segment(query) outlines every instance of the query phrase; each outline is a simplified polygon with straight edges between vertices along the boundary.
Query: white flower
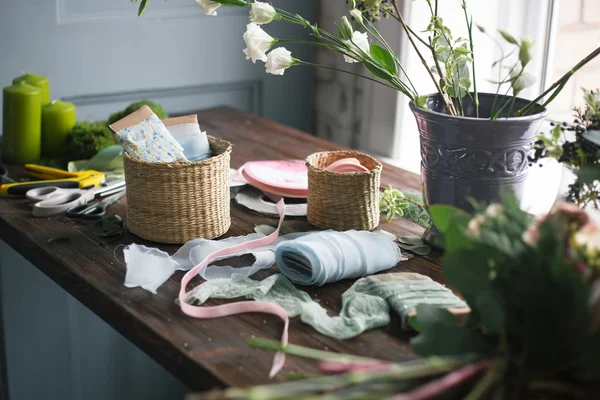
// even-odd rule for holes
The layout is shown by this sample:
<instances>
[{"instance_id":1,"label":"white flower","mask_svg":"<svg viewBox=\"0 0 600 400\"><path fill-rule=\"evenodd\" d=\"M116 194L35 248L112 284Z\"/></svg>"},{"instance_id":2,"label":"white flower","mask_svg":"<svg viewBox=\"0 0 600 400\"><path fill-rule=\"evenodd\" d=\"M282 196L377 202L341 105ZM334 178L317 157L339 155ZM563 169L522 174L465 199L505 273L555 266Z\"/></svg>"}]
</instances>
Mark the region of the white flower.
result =
<instances>
[{"instance_id":1,"label":"white flower","mask_svg":"<svg viewBox=\"0 0 600 400\"><path fill-rule=\"evenodd\" d=\"M481 226L485 221L485 217L482 215L477 215L469 221L467 228L467 232L473 235L479 235L479 234L481 230Z\"/></svg>"},{"instance_id":2,"label":"white flower","mask_svg":"<svg viewBox=\"0 0 600 400\"><path fill-rule=\"evenodd\" d=\"M345 43L352 47L355 53L357 53L362 56L362 53L370 54L370 46L368 41L368 37L367 33L358 32L357 30L353 32L352 40L346 40ZM344 54L344 58L347 63L354 63L359 61L355 59Z\"/></svg>"},{"instance_id":3,"label":"white flower","mask_svg":"<svg viewBox=\"0 0 600 400\"><path fill-rule=\"evenodd\" d=\"M255 23L260 25L270 23L277 15L276 9L269 4L257 1L252 4L250 14L250 20Z\"/></svg>"},{"instance_id":4,"label":"white flower","mask_svg":"<svg viewBox=\"0 0 600 400\"><path fill-rule=\"evenodd\" d=\"M295 64L295 60L291 57L291 52L284 47L279 47L270 52L266 64L266 72L275 75L283 75L285 70Z\"/></svg>"},{"instance_id":5,"label":"white flower","mask_svg":"<svg viewBox=\"0 0 600 400\"><path fill-rule=\"evenodd\" d=\"M243 50L246 55L246 59L251 59L254 64L256 60L267 61L267 57L266 52L276 43L276 39L267 34L260 26L255 23L251 23L247 25L247 31L244 33L243 38L247 46L247 48Z\"/></svg>"},{"instance_id":6,"label":"white flower","mask_svg":"<svg viewBox=\"0 0 600 400\"><path fill-rule=\"evenodd\" d=\"M217 15L216 10L222 5L212 0L195 0L196 2L201 8L204 13L209 16L215 16Z\"/></svg>"},{"instance_id":7,"label":"white flower","mask_svg":"<svg viewBox=\"0 0 600 400\"><path fill-rule=\"evenodd\" d=\"M492 218L496 218L500 216L503 212L503 206L500 204L490 204L485 211L486 215Z\"/></svg>"},{"instance_id":8,"label":"white flower","mask_svg":"<svg viewBox=\"0 0 600 400\"><path fill-rule=\"evenodd\" d=\"M354 9L350 11L351 16L353 16L358 23L363 24L363 19L362 14L359 10L355 9Z\"/></svg>"}]
</instances>

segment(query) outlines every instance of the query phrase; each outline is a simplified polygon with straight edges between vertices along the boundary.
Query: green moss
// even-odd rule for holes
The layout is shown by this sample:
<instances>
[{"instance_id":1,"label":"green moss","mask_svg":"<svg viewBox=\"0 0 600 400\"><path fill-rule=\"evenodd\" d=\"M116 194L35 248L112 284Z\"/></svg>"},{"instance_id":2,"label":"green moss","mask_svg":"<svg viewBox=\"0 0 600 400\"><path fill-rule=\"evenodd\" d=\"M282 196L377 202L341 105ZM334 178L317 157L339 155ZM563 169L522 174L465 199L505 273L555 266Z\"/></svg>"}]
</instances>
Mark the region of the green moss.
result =
<instances>
[{"instance_id":1,"label":"green moss","mask_svg":"<svg viewBox=\"0 0 600 400\"><path fill-rule=\"evenodd\" d=\"M43 156L37 164L40 165L52 168L63 169L65 169L66 165L66 163L60 158L51 157Z\"/></svg>"},{"instance_id":2,"label":"green moss","mask_svg":"<svg viewBox=\"0 0 600 400\"><path fill-rule=\"evenodd\" d=\"M165 119L169 117L161 105L148 100L144 100L137 102L133 103L123 110L119 112L114 113L109 116L107 123L109 125L119 120L136 111L144 105L146 105L157 115L159 119Z\"/></svg>"},{"instance_id":3,"label":"green moss","mask_svg":"<svg viewBox=\"0 0 600 400\"><path fill-rule=\"evenodd\" d=\"M70 160L75 160L90 159L98 152L111 145L117 144L117 142L108 126L103 122L79 122L68 134L66 142L66 157Z\"/></svg>"}]
</instances>

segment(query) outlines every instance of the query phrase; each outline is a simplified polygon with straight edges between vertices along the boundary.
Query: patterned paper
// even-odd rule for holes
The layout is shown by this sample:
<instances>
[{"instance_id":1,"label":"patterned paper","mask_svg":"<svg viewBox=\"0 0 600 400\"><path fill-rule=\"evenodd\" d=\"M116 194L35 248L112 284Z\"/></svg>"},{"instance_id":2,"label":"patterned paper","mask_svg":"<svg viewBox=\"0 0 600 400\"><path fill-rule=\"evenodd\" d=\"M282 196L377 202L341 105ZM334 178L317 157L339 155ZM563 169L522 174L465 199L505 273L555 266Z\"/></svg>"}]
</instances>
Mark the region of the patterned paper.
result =
<instances>
[{"instance_id":1,"label":"patterned paper","mask_svg":"<svg viewBox=\"0 0 600 400\"><path fill-rule=\"evenodd\" d=\"M174 139L165 126L156 115L152 115L136 125L119 130L116 135L119 142L130 156L137 159L148 162L161 162L186 161L182 146Z\"/></svg>"}]
</instances>

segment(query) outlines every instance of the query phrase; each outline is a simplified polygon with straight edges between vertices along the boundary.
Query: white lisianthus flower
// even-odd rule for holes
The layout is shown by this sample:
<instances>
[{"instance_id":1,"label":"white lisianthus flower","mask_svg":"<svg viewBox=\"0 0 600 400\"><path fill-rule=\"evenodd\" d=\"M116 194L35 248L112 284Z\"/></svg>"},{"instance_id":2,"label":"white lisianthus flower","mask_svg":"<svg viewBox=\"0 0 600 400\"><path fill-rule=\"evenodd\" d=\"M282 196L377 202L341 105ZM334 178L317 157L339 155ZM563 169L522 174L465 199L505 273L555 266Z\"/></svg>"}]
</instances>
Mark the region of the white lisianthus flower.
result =
<instances>
[{"instance_id":1,"label":"white lisianthus flower","mask_svg":"<svg viewBox=\"0 0 600 400\"><path fill-rule=\"evenodd\" d=\"M204 13L209 16L215 16L217 15L216 10L222 5L212 0L195 0L196 2L201 8Z\"/></svg>"},{"instance_id":2,"label":"white lisianthus flower","mask_svg":"<svg viewBox=\"0 0 600 400\"><path fill-rule=\"evenodd\" d=\"M494 218L496 218L503 214L503 207L501 204L493 203L495 204L491 204L487 207L485 212L487 216Z\"/></svg>"},{"instance_id":3,"label":"white lisianthus flower","mask_svg":"<svg viewBox=\"0 0 600 400\"><path fill-rule=\"evenodd\" d=\"M482 215L477 215L469 221L467 228L467 232L475 236L479 235L481 231L481 226L485 221L485 217Z\"/></svg>"},{"instance_id":4,"label":"white lisianthus flower","mask_svg":"<svg viewBox=\"0 0 600 400\"><path fill-rule=\"evenodd\" d=\"M275 9L270 4L262 2L256 1L251 5L250 20L258 25L267 24L277 17L277 13Z\"/></svg>"},{"instance_id":5,"label":"white lisianthus flower","mask_svg":"<svg viewBox=\"0 0 600 400\"><path fill-rule=\"evenodd\" d=\"M284 47L280 47L275 49L268 54L268 58L266 64L266 72L275 75L284 75L284 71L288 68L295 64L296 62L292 57L290 52Z\"/></svg>"},{"instance_id":6,"label":"white lisianthus flower","mask_svg":"<svg viewBox=\"0 0 600 400\"><path fill-rule=\"evenodd\" d=\"M370 55L370 45L368 41L368 34L356 31L353 32L352 40L343 41L347 44L352 47L355 52L359 54L365 53ZM348 63L355 63L360 61L350 57L344 54L344 60Z\"/></svg>"},{"instance_id":7,"label":"white lisianthus flower","mask_svg":"<svg viewBox=\"0 0 600 400\"><path fill-rule=\"evenodd\" d=\"M351 16L354 17L356 21L362 25L363 23L363 19L362 14L359 10L355 9L354 9L350 11Z\"/></svg>"},{"instance_id":8,"label":"white lisianthus flower","mask_svg":"<svg viewBox=\"0 0 600 400\"><path fill-rule=\"evenodd\" d=\"M246 55L246 59L251 59L254 64L256 60L267 61L267 57L266 52L278 41L265 32L260 26L255 23L251 23L247 25L247 29L243 36L243 38L247 46L247 48L243 50Z\"/></svg>"}]
</instances>

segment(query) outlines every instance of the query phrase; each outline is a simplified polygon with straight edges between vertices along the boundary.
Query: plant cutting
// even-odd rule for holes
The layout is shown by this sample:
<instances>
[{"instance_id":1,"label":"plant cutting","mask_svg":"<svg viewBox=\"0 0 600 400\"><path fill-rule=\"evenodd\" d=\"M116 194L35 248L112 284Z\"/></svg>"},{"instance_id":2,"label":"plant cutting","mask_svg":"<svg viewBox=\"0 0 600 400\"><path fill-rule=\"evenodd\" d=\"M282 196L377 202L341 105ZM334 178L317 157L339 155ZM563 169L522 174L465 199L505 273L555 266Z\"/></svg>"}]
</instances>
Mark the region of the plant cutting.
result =
<instances>
[{"instance_id":1,"label":"plant cutting","mask_svg":"<svg viewBox=\"0 0 600 400\"><path fill-rule=\"evenodd\" d=\"M533 164L545 158L553 158L577 175L577 179L570 185L565 196L567 201L574 203L583 208L591 208L600 209L600 91L582 89L585 103L585 108L575 108L575 118L573 122L553 123L554 127L550 136L540 135L534 145L535 155L529 159Z\"/></svg>"},{"instance_id":2,"label":"plant cutting","mask_svg":"<svg viewBox=\"0 0 600 400\"><path fill-rule=\"evenodd\" d=\"M282 75L290 68L305 67L332 69L359 76L398 91L408 98L419 127L421 142L424 206L441 203L454 205L466 210L472 210L468 197L488 202L497 201L500 193L508 187L521 197L529 163L527 158L540 125L547 114L545 107L558 95L572 76L600 53L600 47L594 50L533 101L522 99L517 96L535 81L529 70L532 58L532 41L526 38L519 39L504 31L498 32L500 38L509 48L505 49L491 33L475 25L465 0L456 0L455 6L461 8L468 37L455 37L444 21L438 0L425 0L430 10L430 23L426 26L409 26L396 0L349 0L349 14L338 23L336 32L327 31L301 16L260 1L242 0L195 0L206 15L215 16L221 6L249 7L250 22L244 35L246 58L254 63L264 61L267 74ZM386 41L375 25L380 17L392 18L400 24L414 52L437 90L432 94L418 92L395 50ZM481 31L500 46L501 56L491 67L499 70L496 93L479 93L476 69L478 43L473 40L473 29ZM347 63L361 63L365 68L363 74L297 59L285 46L289 43L320 47L340 54ZM307 40L295 40L270 36L265 29L267 25L275 22L302 26L307 32ZM140 16L148 5L148 0L141 0L139 10Z\"/></svg>"},{"instance_id":3,"label":"plant cutting","mask_svg":"<svg viewBox=\"0 0 600 400\"><path fill-rule=\"evenodd\" d=\"M474 204L475 216L448 205L433 205L430 211L434 221L447 238L447 249L441 266L445 280L462 295L472 311L460 324L449 311L426 305L417 306L416 316L408 321L418 333L411 340L412 349L424 358L406 362L392 362L324 351L255 338L249 340L252 346L317 360L320 375L279 384L212 392L202 399L384 399L411 400L437 398L488 399L597 399L600 374L600 220L597 214L588 213L569 203L560 204L546 216L536 221L521 209L515 195L504 195L502 203L488 205Z\"/></svg>"}]
</instances>

